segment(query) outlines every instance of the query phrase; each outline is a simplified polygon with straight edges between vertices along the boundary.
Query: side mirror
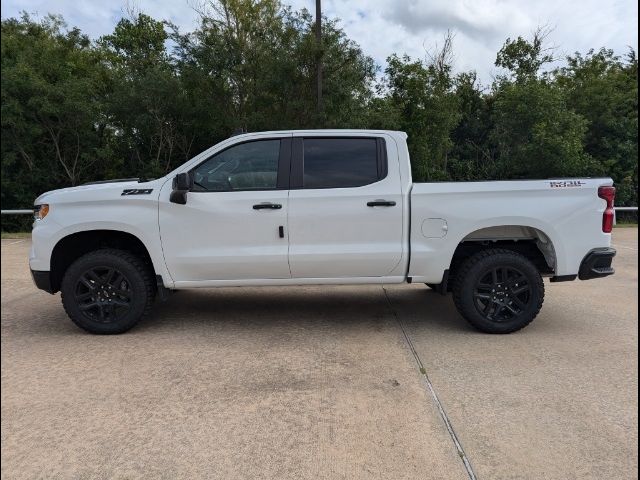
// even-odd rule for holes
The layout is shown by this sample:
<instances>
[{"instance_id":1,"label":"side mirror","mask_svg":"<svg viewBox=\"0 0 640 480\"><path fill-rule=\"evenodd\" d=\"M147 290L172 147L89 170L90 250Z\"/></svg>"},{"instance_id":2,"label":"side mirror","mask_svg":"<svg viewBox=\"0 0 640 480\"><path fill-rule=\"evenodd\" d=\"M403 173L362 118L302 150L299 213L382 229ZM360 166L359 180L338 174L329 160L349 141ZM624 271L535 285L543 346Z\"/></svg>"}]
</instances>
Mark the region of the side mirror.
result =
<instances>
[{"instance_id":1,"label":"side mirror","mask_svg":"<svg viewBox=\"0 0 640 480\"><path fill-rule=\"evenodd\" d=\"M170 196L170 202L185 205L187 200L187 193L191 188L192 184L191 177L189 173L180 173L173 179L173 190Z\"/></svg>"}]
</instances>

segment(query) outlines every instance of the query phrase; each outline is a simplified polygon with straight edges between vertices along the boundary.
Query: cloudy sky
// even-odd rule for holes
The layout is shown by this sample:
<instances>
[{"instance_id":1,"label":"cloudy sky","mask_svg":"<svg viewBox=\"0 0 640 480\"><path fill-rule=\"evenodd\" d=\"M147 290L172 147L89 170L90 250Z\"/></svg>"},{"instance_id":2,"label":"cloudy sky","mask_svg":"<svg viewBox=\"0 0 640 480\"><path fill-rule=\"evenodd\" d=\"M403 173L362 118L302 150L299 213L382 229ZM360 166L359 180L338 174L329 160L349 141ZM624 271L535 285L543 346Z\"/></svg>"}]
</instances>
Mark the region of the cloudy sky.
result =
<instances>
[{"instance_id":1,"label":"cloudy sky","mask_svg":"<svg viewBox=\"0 0 640 480\"><path fill-rule=\"evenodd\" d=\"M548 41L557 48L556 56L606 46L623 55L629 46L638 49L638 5L636 0L323 0L323 12L327 17L339 17L347 34L361 45L366 53L374 57L379 65L384 66L385 58L393 52L422 58L437 45L441 44L447 29L454 31L455 70L475 69L486 85L497 71L493 65L496 53L507 37L528 36L541 24L554 28ZM70 25L79 27L93 37L111 32L118 19L124 15L126 0L1 0L2 18L15 16L22 10L42 16L49 12L62 14ZM170 19L186 32L196 25L197 15L191 7L193 0L133 0L139 9L156 18ZM314 12L315 0L284 0L295 9L305 7Z\"/></svg>"}]
</instances>

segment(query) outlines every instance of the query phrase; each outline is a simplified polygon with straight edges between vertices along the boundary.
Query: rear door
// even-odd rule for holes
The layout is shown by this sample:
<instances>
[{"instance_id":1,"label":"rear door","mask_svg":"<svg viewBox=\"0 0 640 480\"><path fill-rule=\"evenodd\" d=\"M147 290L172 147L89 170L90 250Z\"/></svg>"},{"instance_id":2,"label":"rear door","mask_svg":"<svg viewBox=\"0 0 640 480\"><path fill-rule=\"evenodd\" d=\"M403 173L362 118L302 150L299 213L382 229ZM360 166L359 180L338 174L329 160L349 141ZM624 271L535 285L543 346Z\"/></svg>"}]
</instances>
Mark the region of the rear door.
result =
<instances>
[{"instance_id":1,"label":"rear door","mask_svg":"<svg viewBox=\"0 0 640 480\"><path fill-rule=\"evenodd\" d=\"M335 135L330 136L306 134L294 138L289 203L289 261L292 278L378 277L389 275L402 259L403 207L398 159L396 149L388 149L386 137Z\"/></svg>"}]
</instances>

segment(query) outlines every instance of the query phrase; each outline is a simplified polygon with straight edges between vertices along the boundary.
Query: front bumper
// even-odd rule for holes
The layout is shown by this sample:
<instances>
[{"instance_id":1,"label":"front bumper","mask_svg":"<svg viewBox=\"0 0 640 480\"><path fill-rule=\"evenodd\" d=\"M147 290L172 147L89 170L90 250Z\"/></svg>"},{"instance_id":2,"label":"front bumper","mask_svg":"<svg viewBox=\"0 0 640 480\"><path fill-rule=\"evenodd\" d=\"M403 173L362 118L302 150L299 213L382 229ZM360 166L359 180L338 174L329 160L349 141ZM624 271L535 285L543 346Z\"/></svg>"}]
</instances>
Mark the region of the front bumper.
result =
<instances>
[{"instance_id":1,"label":"front bumper","mask_svg":"<svg viewBox=\"0 0 640 480\"><path fill-rule=\"evenodd\" d=\"M591 250L583 259L579 270L578 276L580 280L584 280L603 277L614 274L615 270L611 266L613 258L616 254L616 250L609 247Z\"/></svg>"},{"instance_id":2,"label":"front bumper","mask_svg":"<svg viewBox=\"0 0 640 480\"><path fill-rule=\"evenodd\" d=\"M51 277L49 271L43 271L31 270L31 274L34 282L37 288L45 291L51 294L55 293L52 288L51 283Z\"/></svg>"}]
</instances>

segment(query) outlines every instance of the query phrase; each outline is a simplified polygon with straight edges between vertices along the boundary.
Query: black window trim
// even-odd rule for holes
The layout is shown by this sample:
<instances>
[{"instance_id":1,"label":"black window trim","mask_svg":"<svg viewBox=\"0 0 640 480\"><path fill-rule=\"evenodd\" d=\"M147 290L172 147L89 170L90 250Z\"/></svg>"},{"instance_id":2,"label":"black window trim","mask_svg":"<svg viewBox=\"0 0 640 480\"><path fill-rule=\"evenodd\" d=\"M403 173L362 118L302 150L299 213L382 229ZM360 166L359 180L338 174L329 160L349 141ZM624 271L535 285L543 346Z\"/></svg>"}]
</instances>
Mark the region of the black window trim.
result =
<instances>
[{"instance_id":1,"label":"black window trim","mask_svg":"<svg viewBox=\"0 0 640 480\"><path fill-rule=\"evenodd\" d=\"M292 142L290 185L291 190L303 189L310 190L332 189L359 188L377 183L385 179L388 174L388 159L385 138L378 136L329 135L317 136L313 135L311 136L305 136L293 137ZM304 139L367 139L376 141L376 156L378 177L376 181L362 185L351 187L326 187L304 188Z\"/></svg>"},{"instance_id":2,"label":"black window trim","mask_svg":"<svg viewBox=\"0 0 640 480\"><path fill-rule=\"evenodd\" d=\"M214 157L230 149L243 144L261 141L269 141L280 140L278 163L277 172L276 188L262 189L244 189L222 190L193 190L193 186L189 191L195 193L217 193L250 192L289 190L291 164L292 160L292 138L289 136L285 137L270 137L249 139L241 142L234 143L214 153L187 171L193 177L193 172L202 165L210 160Z\"/></svg>"}]
</instances>

